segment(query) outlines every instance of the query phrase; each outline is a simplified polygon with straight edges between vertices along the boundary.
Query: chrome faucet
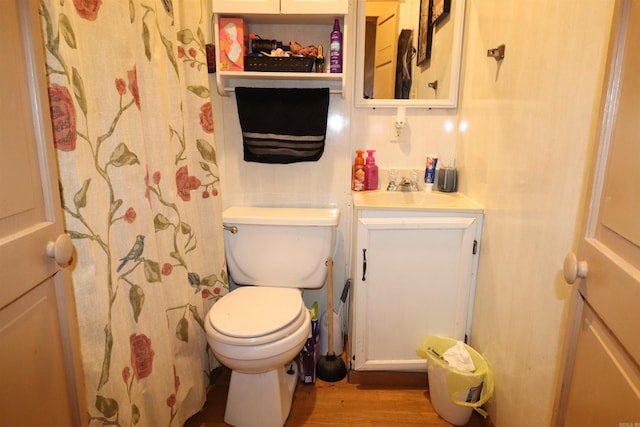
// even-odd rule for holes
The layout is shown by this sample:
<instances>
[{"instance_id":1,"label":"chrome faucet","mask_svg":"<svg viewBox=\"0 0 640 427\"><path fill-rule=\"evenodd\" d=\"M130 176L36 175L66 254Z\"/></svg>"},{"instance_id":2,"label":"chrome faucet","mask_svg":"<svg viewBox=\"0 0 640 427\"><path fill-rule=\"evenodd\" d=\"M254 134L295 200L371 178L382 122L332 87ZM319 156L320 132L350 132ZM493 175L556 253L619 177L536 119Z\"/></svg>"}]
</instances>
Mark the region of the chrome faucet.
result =
<instances>
[{"instance_id":1,"label":"chrome faucet","mask_svg":"<svg viewBox=\"0 0 640 427\"><path fill-rule=\"evenodd\" d=\"M419 191L417 180L418 180L418 171L412 171L411 176L411 180L403 176L400 181L400 182L396 184L395 179L395 171L389 171L389 183L387 187L387 191Z\"/></svg>"},{"instance_id":2,"label":"chrome faucet","mask_svg":"<svg viewBox=\"0 0 640 427\"><path fill-rule=\"evenodd\" d=\"M403 176L400 182L397 186L396 191L418 191L418 187L417 180L412 177L412 179L410 180Z\"/></svg>"},{"instance_id":3,"label":"chrome faucet","mask_svg":"<svg viewBox=\"0 0 640 427\"><path fill-rule=\"evenodd\" d=\"M415 183L413 183L408 179L406 177L402 177L399 184L398 185L397 191L416 191L414 188Z\"/></svg>"}]
</instances>

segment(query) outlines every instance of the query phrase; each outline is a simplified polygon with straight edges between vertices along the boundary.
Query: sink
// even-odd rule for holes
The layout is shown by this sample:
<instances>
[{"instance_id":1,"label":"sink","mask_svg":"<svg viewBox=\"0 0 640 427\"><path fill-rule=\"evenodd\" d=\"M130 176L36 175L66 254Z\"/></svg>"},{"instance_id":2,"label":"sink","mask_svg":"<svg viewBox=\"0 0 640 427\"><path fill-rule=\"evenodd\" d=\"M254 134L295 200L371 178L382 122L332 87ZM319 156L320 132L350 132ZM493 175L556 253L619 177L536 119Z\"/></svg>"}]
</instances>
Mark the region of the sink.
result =
<instances>
[{"instance_id":1,"label":"sink","mask_svg":"<svg viewBox=\"0 0 640 427\"><path fill-rule=\"evenodd\" d=\"M427 210L475 210L482 212L482 207L474 201L460 193L450 193L423 191L413 192L399 191L374 190L370 191L352 192L354 204L356 208L396 209Z\"/></svg>"},{"instance_id":2,"label":"sink","mask_svg":"<svg viewBox=\"0 0 640 427\"><path fill-rule=\"evenodd\" d=\"M354 200L358 200L362 203L372 205L404 205L408 204L415 205L446 203L450 202L455 196L450 195L455 193L424 192L394 191L366 191L354 194Z\"/></svg>"}]
</instances>

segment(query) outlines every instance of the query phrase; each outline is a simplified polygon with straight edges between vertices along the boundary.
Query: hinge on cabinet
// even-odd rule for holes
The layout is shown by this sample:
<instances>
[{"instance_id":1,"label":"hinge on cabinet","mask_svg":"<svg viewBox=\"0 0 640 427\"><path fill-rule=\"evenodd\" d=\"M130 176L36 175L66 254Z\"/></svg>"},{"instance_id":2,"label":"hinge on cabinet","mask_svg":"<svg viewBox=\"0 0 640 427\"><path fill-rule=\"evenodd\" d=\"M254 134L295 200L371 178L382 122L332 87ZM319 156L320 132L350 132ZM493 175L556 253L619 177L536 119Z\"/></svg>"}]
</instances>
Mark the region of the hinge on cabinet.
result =
<instances>
[{"instance_id":1,"label":"hinge on cabinet","mask_svg":"<svg viewBox=\"0 0 640 427\"><path fill-rule=\"evenodd\" d=\"M472 254L477 254L477 251L478 241L476 240L475 239L473 243Z\"/></svg>"}]
</instances>

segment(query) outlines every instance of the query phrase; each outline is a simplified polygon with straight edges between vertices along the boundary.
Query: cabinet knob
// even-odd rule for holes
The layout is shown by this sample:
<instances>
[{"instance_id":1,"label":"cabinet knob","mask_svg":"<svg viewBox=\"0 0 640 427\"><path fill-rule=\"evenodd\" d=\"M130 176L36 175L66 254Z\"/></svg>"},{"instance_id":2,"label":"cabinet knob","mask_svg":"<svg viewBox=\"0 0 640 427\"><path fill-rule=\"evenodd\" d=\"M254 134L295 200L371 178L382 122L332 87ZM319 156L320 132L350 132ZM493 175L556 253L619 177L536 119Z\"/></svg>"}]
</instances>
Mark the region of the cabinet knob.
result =
<instances>
[{"instance_id":1,"label":"cabinet knob","mask_svg":"<svg viewBox=\"0 0 640 427\"><path fill-rule=\"evenodd\" d=\"M74 247L70 237L65 233L59 235L55 242L51 241L47 243L46 252L48 257L54 259L58 265L62 267L66 267L70 265L72 258Z\"/></svg>"},{"instance_id":2,"label":"cabinet knob","mask_svg":"<svg viewBox=\"0 0 640 427\"><path fill-rule=\"evenodd\" d=\"M578 261L575 252L569 252L564 259L563 270L565 281L570 284L572 284L579 278L586 278L588 271L588 266L586 261Z\"/></svg>"}]
</instances>

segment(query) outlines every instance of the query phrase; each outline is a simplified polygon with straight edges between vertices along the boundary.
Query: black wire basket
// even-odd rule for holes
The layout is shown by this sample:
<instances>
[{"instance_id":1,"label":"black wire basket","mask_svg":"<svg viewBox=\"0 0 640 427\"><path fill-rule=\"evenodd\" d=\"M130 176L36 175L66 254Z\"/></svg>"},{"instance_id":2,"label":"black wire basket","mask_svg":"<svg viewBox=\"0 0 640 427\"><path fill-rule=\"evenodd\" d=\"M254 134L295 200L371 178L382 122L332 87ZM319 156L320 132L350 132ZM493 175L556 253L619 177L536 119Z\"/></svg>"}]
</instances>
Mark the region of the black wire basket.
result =
<instances>
[{"instance_id":1,"label":"black wire basket","mask_svg":"<svg viewBox=\"0 0 640 427\"><path fill-rule=\"evenodd\" d=\"M245 56L244 61L244 71L273 72L311 72L316 58L310 56L302 57L295 56L285 57L251 56Z\"/></svg>"}]
</instances>

